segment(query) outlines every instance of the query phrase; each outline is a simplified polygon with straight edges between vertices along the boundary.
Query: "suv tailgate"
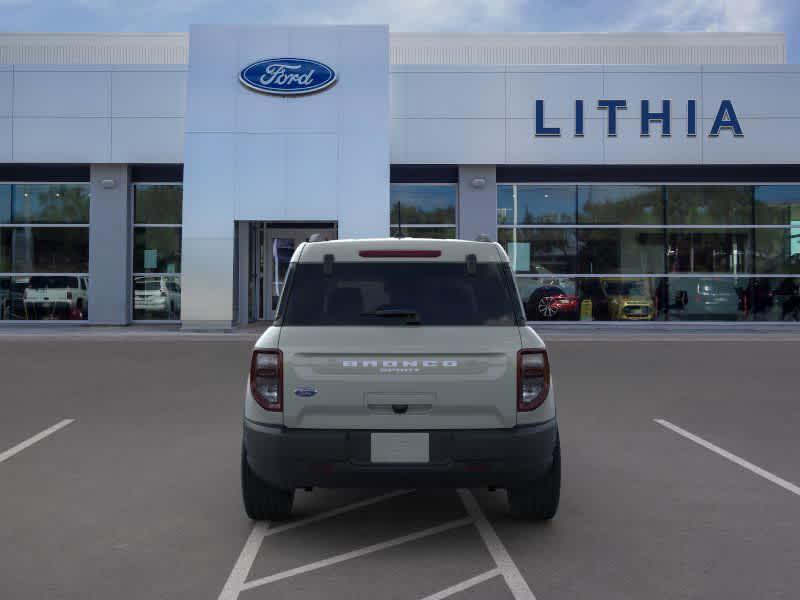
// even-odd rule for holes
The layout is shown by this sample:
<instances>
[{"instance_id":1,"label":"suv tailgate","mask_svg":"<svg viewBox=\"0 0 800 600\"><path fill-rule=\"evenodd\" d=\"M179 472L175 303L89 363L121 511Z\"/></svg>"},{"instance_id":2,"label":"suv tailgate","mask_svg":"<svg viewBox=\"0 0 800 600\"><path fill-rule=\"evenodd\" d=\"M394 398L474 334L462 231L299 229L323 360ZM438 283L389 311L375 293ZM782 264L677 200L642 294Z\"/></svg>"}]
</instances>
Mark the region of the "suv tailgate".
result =
<instances>
[{"instance_id":1,"label":"suv tailgate","mask_svg":"<svg viewBox=\"0 0 800 600\"><path fill-rule=\"evenodd\" d=\"M508 428L516 425L516 360L521 341L515 326L457 327L363 327L287 327L282 328L279 345L284 358L284 425L291 428L397 429L478 428Z\"/></svg>"}]
</instances>

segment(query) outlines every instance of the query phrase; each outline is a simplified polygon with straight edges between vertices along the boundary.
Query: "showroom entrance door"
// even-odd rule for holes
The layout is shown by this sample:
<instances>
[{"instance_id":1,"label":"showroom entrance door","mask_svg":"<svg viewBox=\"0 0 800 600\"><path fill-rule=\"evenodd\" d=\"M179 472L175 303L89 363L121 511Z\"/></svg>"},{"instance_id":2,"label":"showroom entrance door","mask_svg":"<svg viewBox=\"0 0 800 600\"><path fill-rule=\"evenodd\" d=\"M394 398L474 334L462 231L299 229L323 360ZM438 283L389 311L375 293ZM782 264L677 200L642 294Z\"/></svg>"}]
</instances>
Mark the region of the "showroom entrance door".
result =
<instances>
[{"instance_id":1,"label":"showroom entrance door","mask_svg":"<svg viewBox=\"0 0 800 600\"><path fill-rule=\"evenodd\" d=\"M337 239L337 230L336 223L320 223L298 222L287 223L265 222L250 223L250 250L249 263L250 269L248 286L249 298L249 312L248 317L250 321L265 320L272 320L279 296L282 289L291 256L299 244L310 240L312 236L317 235L317 241Z\"/></svg>"}]
</instances>

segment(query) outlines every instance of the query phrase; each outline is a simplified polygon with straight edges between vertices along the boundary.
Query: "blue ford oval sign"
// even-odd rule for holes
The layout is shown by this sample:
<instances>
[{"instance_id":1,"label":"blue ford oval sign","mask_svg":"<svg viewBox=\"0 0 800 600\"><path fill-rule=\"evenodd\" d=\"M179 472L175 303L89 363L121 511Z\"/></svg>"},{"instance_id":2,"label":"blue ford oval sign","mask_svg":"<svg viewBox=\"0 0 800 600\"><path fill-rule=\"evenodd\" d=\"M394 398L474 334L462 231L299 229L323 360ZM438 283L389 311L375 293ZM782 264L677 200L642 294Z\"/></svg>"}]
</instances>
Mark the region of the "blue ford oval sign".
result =
<instances>
[{"instance_id":1,"label":"blue ford oval sign","mask_svg":"<svg viewBox=\"0 0 800 600\"><path fill-rule=\"evenodd\" d=\"M239 76L240 81L247 87L260 92L279 95L299 95L313 93L324 89L332 85L336 80L336 74L333 69L322 63L310 59L290 58L275 58L261 60L251 64L242 69Z\"/></svg>"}]
</instances>

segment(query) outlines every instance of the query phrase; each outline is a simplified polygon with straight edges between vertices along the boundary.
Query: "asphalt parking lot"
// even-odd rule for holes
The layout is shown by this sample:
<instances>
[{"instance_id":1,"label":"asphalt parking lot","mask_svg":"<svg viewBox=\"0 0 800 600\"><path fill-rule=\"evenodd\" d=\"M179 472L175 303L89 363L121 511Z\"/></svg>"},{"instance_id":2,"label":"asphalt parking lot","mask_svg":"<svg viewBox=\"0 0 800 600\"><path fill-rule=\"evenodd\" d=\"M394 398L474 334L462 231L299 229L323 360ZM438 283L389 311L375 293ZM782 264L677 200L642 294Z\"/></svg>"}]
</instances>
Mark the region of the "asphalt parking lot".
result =
<instances>
[{"instance_id":1,"label":"asphalt parking lot","mask_svg":"<svg viewBox=\"0 0 800 600\"><path fill-rule=\"evenodd\" d=\"M254 526L243 514L239 491L240 403L253 335L33 335L0 332L0 598L140 599L168 598L315 599L527 598L556 599L797 598L800 587L800 404L799 337L755 334L641 337L615 335L547 336L558 394L564 473L561 508L553 523L524 523L507 517L503 490L318 490L298 492L292 522Z\"/></svg>"}]
</instances>

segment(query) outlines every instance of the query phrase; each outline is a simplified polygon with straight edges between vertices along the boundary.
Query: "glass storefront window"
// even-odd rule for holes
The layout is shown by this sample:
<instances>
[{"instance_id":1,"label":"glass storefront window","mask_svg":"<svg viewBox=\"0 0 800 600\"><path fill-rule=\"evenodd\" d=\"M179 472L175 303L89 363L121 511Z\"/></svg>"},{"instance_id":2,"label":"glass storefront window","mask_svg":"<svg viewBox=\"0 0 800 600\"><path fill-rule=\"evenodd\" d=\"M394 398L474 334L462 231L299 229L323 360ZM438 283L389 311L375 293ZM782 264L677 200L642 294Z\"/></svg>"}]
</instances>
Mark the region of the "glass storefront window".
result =
<instances>
[{"instance_id":1,"label":"glass storefront window","mask_svg":"<svg viewBox=\"0 0 800 600\"><path fill-rule=\"evenodd\" d=\"M13 186L9 184L4 185L0 183L0 224L11 223L12 205L11 200L12 196Z\"/></svg>"},{"instance_id":2,"label":"glass storefront window","mask_svg":"<svg viewBox=\"0 0 800 600\"><path fill-rule=\"evenodd\" d=\"M88 273L89 251L89 228L14 227L0 229L0 272L39 273Z\"/></svg>"},{"instance_id":3,"label":"glass storefront window","mask_svg":"<svg viewBox=\"0 0 800 600\"><path fill-rule=\"evenodd\" d=\"M88 316L88 277L84 275L20 275L18 276L0 277L0 320L85 320Z\"/></svg>"},{"instance_id":4,"label":"glass storefront window","mask_svg":"<svg viewBox=\"0 0 800 600\"><path fill-rule=\"evenodd\" d=\"M800 321L800 278L700 277L581 277L577 278L535 277L520 275L517 280L527 319L531 321L580 321L623 322L664 320L677 321L699 321L704 320L737 321L747 320Z\"/></svg>"},{"instance_id":5,"label":"glass storefront window","mask_svg":"<svg viewBox=\"0 0 800 600\"><path fill-rule=\"evenodd\" d=\"M739 274L752 273L752 245L753 231L746 229L688 229L684 230L669 230L667 244L667 265L670 272L693 273L722 273Z\"/></svg>"},{"instance_id":6,"label":"glass storefront window","mask_svg":"<svg viewBox=\"0 0 800 600\"><path fill-rule=\"evenodd\" d=\"M604 278L581 278L535 277L517 276L517 283L528 321L648 321L665 319L668 307L664 299L667 295L667 278L608 277Z\"/></svg>"},{"instance_id":7,"label":"glass storefront window","mask_svg":"<svg viewBox=\"0 0 800 600\"><path fill-rule=\"evenodd\" d=\"M667 225L748 225L753 223L753 186L694 186L674 185L666 186L667 202Z\"/></svg>"},{"instance_id":8,"label":"glass storefront window","mask_svg":"<svg viewBox=\"0 0 800 600\"><path fill-rule=\"evenodd\" d=\"M132 315L134 320L179 320L181 303L182 192L182 184L134 184L133 236Z\"/></svg>"},{"instance_id":9,"label":"glass storefront window","mask_svg":"<svg viewBox=\"0 0 800 600\"><path fill-rule=\"evenodd\" d=\"M751 280L749 299L747 310L748 315L752 320L773 321L800 321L800 278L794 277L782 277L780 278L755 278Z\"/></svg>"},{"instance_id":10,"label":"glass storefront window","mask_svg":"<svg viewBox=\"0 0 800 600\"><path fill-rule=\"evenodd\" d=\"M755 229L755 269L758 274L771 274L776 273L791 274L800 273L800 221L797 227L782 229Z\"/></svg>"},{"instance_id":11,"label":"glass storefront window","mask_svg":"<svg viewBox=\"0 0 800 600\"><path fill-rule=\"evenodd\" d=\"M576 207L576 186L507 185L499 185L498 190L498 224L532 225L537 224L574 224Z\"/></svg>"},{"instance_id":12,"label":"glass storefront window","mask_svg":"<svg viewBox=\"0 0 800 600\"><path fill-rule=\"evenodd\" d=\"M9 224L89 224L89 186L70 184L15 184L0 187L6 188L0 192L0 223Z\"/></svg>"},{"instance_id":13,"label":"glass storefront window","mask_svg":"<svg viewBox=\"0 0 800 600\"><path fill-rule=\"evenodd\" d=\"M133 320L180 320L181 296L180 277L161 275L142 275L133 277Z\"/></svg>"},{"instance_id":14,"label":"glass storefront window","mask_svg":"<svg viewBox=\"0 0 800 600\"><path fill-rule=\"evenodd\" d=\"M576 291L576 280L569 278L560 278L555 276L543 277L530 277L518 276L516 280L525 312L527 321L573 321L579 319L579 298Z\"/></svg>"},{"instance_id":15,"label":"glass storefront window","mask_svg":"<svg viewBox=\"0 0 800 600\"><path fill-rule=\"evenodd\" d=\"M668 285L669 319L682 321L703 320L718 320L731 321L747 319L748 296L750 282L749 278L669 278Z\"/></svg>"},{"instance_id":16,"label":"glass storefront window","mask_svg":"<svg viewBox=\"0 0 800 600\"><path fill-rule=\"evenodd\" d=\"M135 210L134 221L138 224L171 224L180 225L182 221L182 187L177 185L143 184L136 184L135 189Z\"/></svg>"},{"instance_id":17,"label":"glass storefront window","mask_svg":"<svg viewBox=\"0 0 800 600\"><path fill-rule=\"evenodd\" d=\"M511 258L512 268L515 272L545 275L551 273L576 273L577 240L575 229L569 229L503 228L498 230L498 240Z\"/></svg>"},{"instance_id":18,"label":"glass storefront window","mask_svg":"<svg viewBox=\"0 0 800 600\"><path fill-rule=\"evenodd\" d=\"M457 184L391 184L390 189L391 219L391 231L393 237L427 237L443 239L451 239L456 237Z\"/></svg>"},{"instance_id":19,"label":"glass storefront window","mask_svg":"<svg viewBox=\"0 0 800 600\"><path fill-rule=\"evenodd\" d=\"M181 229L174 227L136 227L134 233L134 244L133 267L136 273L166 273L171 274L180 273L180 267Z\"/></svg>"},{"instance_id":20,"label":"glass storefront window","mask_svg":"<svg viewBox=\"0 0 800 600\"><path fill-rule=\"evenodd\" d=\"M391 229L391 237L398 237L427 238L438 239L457 239L456 227L416 227L404 226L401 228L393 226Z\"/></svg>"},{"instance_id":21,"label":"glass storefront window","mask_svg":"<svg viewBox=\"0 0 800 600\"><path fill-rule=\"evenodd\" d=\"M764 186L755 186L755 225L782 225L800 227L800 186L786 185L768 185Z\"/></svg>"},{"instance_id":22,"label":"glass storefront window","mask_svg":"<svg viewBox=\"0 0 800 600\"><path fill-rule=\"evenodd\" d=\"M84 320L88 318L89 220L89 184L42 184L15 183L0 185L0 320Z\"/></svg>"},{"instance_id":23,"label":"glass storefront window","mask_svg":"<svg viewBox=\"0 0 800 600\"><path fill-rule=\"evenodd\" d=\"M578 187L578 210L579 224L662 224L664 217L663 187L655 186L621 185L615 186L592 185Z\"/></svg>"},{"instance_id":24,"label":"glass storefront window","mask_svg":"<svg viewBox=\"0 0 800 600\"><path fill-rule=\"evenodd\" d=\"M620 274L624 273L639 274L662 273L664 268L664 235L661 229L578 229L579 258L578 263L579 273Z\"/></svg>"},{"instance_id":25,"label":"glass storefront window","mask_svg":"<svg viewBox=\"0 0 800 600\"><path fill-rule=\"evenodd\" d=\"M708 320L800 320L800 185L568 185L501 184L497 186L497 237L510 256L529 320L580 320L623 321L663 319L677 321ZM561 198L560 209L547 204ZM575 210L577 224L568 216Z\"/></svg>"},{"instance_id":26,"label":"glass storefront window","mask_svg":"<svg viewBox=\"0 0 800 600\"><path fill-rule=\"evenodd\" d=\"M578 281L579 295L581 303L581 318L585 320L608 321L645 321L662 320L666 317L667 305L665 301L667 278L608 277L606 278L583 278Z\"/></svg>"}]
</instances>

